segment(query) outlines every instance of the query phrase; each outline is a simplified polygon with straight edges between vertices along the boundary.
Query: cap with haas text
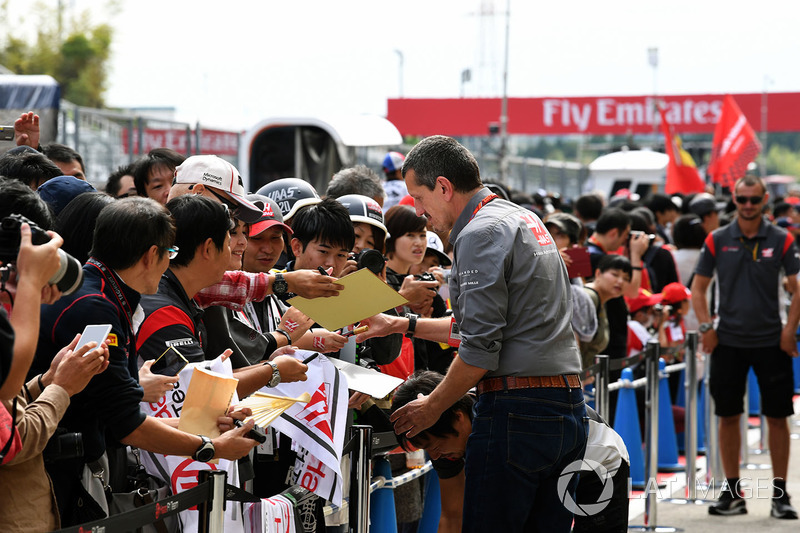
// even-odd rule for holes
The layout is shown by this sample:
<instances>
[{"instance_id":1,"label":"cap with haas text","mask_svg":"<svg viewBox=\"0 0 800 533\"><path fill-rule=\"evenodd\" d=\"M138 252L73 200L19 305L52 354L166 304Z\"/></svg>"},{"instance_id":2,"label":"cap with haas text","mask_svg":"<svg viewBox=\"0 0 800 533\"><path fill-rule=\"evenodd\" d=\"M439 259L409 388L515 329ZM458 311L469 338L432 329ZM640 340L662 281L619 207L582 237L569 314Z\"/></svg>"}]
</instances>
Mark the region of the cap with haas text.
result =
<instances>
[{"instance_id":1,"label":"cap with haas text","mask_svg":"<svg viewBox=\"0 0 800 533\"><path fill-rule=\"evenodd\" d=\"M662 295L659 293L653 294L645 289L640 288L636 297L632 298L624 297L631 314L635 313L641 309L646 307L650 307L662 301Z\"/></svg>"},{"instance_id":2,"label":"cap with haas text","mask_svg":"<svg viewBox=\"0 0 800 533\"><path fill-rule=\"evenodd\" d=\"M275 201L262 195L256 194L246 195L246 199L258 207L262 208L262 214L258 221L254 222L250 227L249 236L255 236L272 227L279 226L289 237L293 233L290 227L283 223L283 217L280 209Z\"/></svg>"},{"instance_id":3,"label":"cap with haas text","mask_svg":"<svg viewBox=\"0 0 800 533\"><path fill-rule=\"evenodd\" d=\"M278 205L283 215L285 221L289 221L297 212L301 208L308 205L313 205L321 202L320 197L312 185L306 181L296 178L282 178L266 184L256 191L257 194L265 196L275 201Z\"/></svg>"},{"instance_id":4,"label":"cap with haas text","mask_svg":"<svg viewBox=\"0 0 800 533\"><path fill-rule=\"evenodd\" d=\"M430 252L435 254L439 258L441 266L450 266L452 262L449 257L444 251L444 246L441 239L435 232L427 231L427 246L426 253Z\"/></svg>"},{"instance_id":5,"label":"cap with haas text","mask_svg":"<svg viewBox=\"0 0 800 533\"><path fill-rule=\"evenodd\" d=\"M672 282L664 287L661 294L663 303L673 305L681 302L684 300L688 300L691 296L691 291L679 282Z\"/></svg>"},{"instance_id":6,"label":"cap with haas text","mask_svg":"<svg viewBox=\"0 0 800 533\"><path fill-rule=\"evenodd\" d=\"M239 172L231 163L215 155L196 155L188 158L179 166L175 170L174 181L178 184L200 184L217 190L226 192L230 197L231 201L238 206L234 215L246 223L255 223L261 216L263 211L246 199L243 182Z\"/></svg>"},{"instance_id":7,"label":"cap with haas text","mask_svg":"<svg viewBox=\"0 0 800 533\"><path fill-rule=\"evenodd\" d=\"M395 151L393 151L386 154L383 161L383 168L385 172L393 172L401 169L405 159L405 155Z\"/></svg>"}]
</instances>

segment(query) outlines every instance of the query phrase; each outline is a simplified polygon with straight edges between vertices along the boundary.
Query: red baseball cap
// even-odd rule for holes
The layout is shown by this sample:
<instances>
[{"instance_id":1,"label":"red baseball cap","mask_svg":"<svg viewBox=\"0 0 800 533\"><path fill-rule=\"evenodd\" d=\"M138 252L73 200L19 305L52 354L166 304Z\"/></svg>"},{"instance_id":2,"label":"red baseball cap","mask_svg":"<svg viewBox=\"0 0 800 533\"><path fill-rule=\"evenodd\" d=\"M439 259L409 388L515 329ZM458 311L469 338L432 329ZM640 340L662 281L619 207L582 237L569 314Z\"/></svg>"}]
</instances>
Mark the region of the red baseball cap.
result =
<instances>
[{"instance_id":1,"label":"red baseball cap","mask_svg":"<svg viewBox=\"0 0 800 533\"><path fill-rule=\"evenodd\" d=\"M260 218L250 226L249 236L254 236L259 234L271 227L278 226L290 237L293 233L290 227L283 223L283 217L280 209L275 201L262 195L252 194L245 197L252 203L263 210Z\"/></svg>"},{"instance_id":2,"label":"red baseball cap","mask_svg":"<svg viewBox=\"0 0 800 533\"><path fill-rule=\"evenodd\" d=\"M636 297L632 298L625 297L625 300L628 306L630 313L634 313L645 307L650 307L662 301L662 294L658 293L654 294L649 291L640 288Z\"/></svg>"},{"instance_id":3,"label":"red baseball cap","mask_svg":"<svg viewBox=\"0 0 800 533\"><path fill-rule=\"evenodd\" d=\"M687 300L691 297L691 291L679 282L674 282L665 286L661 294L663 303L668 304L675 304Z\"/></svg>"}]
</instances>

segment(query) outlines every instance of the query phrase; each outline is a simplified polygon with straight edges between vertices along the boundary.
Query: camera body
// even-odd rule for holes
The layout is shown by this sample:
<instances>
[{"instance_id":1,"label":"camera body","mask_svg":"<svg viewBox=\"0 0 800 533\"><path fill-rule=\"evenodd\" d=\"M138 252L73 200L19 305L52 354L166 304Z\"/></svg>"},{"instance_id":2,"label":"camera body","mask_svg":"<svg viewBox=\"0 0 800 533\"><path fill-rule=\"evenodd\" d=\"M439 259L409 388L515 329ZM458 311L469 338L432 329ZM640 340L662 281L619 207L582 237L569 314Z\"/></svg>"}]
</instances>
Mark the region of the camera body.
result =
<instances>
[{"instance_id":1,"label":"camera body","mask_svg":"<svg viewBox=\"0 0 800 533\"><path fill-rule=\"evenodd\" d=\"M382 272L386 262L382 253L374 249L363 249L357 254L351 252L349 256L349 260L354 260L357 264L358 269L366 268L377 275Z\"/></svg>"},{"instance_id":2,"label":"camera body","mask_svg":"<svg viewBox=\"0 0 800 533\"><path fill-rule=\"evenodd\" d=\"M672 314L673 310L672 306L659 303L656 304L652 306L655 313L661 313L666 309L669 314Z\"/></svg>"},{"instance_id":3,"label":"camera body","mask_svg":"<svg viewBox=\"0 0 800 533\"><path fill-rule=\"evenodd\" d=\"M12 263L16 261L19 252L21 239L20 229L22 224L26 223L30 226L32 244L41 245L51 241L50 236L42 229L22 215L12 214L0 220L0 264ZM50 284L55 284L64 295L68 295L76 291L82 285L83 277L82 266L79 261L59 248L60 265L58 270L49 281Z\"/></svg>"}]
</instances>

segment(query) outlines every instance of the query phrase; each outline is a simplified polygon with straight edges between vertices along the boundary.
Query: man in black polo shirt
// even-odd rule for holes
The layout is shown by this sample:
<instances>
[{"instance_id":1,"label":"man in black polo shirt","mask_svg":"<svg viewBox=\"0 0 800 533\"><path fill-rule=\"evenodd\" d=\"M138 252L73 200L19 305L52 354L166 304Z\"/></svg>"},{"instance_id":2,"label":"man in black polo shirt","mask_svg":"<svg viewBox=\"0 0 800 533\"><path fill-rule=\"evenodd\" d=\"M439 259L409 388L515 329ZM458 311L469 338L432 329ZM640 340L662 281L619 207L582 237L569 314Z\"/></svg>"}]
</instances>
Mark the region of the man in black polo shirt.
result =
<instances>
[{"instance_id":1,"label":"man in black polo shirt","mask_svg":"<svg viewBox=\"0 0 800 533\"><path fill-rule=\"evenodd\" d=\"M788 467L790 439L787 417L793 414L793 377L791 356L798 356L795 335L800 317L800 298L796 275L800 269L797 247L791 234L764 219L761 213L769 197L762 179L748 176L737 181L734 190L737 220L707 236L696 268L692 288L692 300L699 323L703 350L711 354L710 388L719 418L719 446L728 486L720 495L719 501L708 509L710 514L719 515L745 514L747 510L738 488L740 437L739 423L749 368L753 368L760 386L762 412L768 421L769 446L775 480L771 515L776 518L797 519L798 515L790 503L785 480ZM718 279L720 298L716 330L709 311L706 290L715 271ZM792 297L787 324L782 327L778 294L782 276L786 275L786 285Z\"/></svg>"}]
</instances>

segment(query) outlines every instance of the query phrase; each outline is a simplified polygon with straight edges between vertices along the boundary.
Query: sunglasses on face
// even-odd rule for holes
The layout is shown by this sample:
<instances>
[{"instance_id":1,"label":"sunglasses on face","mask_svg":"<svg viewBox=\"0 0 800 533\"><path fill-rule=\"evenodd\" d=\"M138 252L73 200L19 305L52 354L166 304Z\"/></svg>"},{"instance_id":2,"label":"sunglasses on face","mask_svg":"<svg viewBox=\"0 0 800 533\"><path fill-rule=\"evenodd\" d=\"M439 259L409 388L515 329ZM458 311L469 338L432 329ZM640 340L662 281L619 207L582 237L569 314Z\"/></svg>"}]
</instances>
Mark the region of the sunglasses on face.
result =
<instances>
[{"instance_id":1,"label":"sunglasses on face","mask_svg":"<svg viewBox=\"0 0 800 533\"><path fill-rule=\"evenodd\" d=\"M734 197L737 204L741 204L743 205L748 203L748 202L752 205L757 205L761 203L764 197L762 196L742 196L738 195Z\"/></svg>"}]
</instances>

